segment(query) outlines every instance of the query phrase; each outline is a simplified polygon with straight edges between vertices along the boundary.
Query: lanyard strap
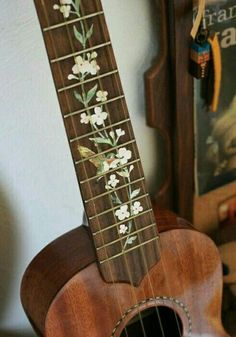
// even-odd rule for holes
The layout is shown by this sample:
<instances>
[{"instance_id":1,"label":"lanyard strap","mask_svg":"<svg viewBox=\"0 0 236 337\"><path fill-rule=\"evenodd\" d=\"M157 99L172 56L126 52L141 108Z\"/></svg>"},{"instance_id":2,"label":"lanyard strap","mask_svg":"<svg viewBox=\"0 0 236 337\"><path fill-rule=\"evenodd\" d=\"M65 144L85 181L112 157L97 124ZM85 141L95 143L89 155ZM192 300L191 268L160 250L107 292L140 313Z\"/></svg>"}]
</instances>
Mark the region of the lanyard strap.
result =
<instances>
[{"instance_id":1,"label":"lanyard strap","mask_svg":"<svg viewBox=\"0 0 236 337\"><path fill-rule=\"evenodd\" d=\"M200 27L201 22L203 17L204 17L206 4L206 0L198 0L198 12L192 28L191 33L192 38L195 39L195 38Z\"/></svg>"},{"instance_id":2,"label":"lanyard strap","mask_svg":"<svg viewBox=\"0 0 236 337\"><path fill-rule=\"evenodd\" d=\"M211 47L213 61L214 73L214 88L212 100L210 107L210 108L212 112L216 112L218 108L220 93L221 86L222 70L222 66L221 53L219 41L217 34L216 35L215 33L213 37L209 37L208 42L210 43Z\"/></svg>"}]
</instances>

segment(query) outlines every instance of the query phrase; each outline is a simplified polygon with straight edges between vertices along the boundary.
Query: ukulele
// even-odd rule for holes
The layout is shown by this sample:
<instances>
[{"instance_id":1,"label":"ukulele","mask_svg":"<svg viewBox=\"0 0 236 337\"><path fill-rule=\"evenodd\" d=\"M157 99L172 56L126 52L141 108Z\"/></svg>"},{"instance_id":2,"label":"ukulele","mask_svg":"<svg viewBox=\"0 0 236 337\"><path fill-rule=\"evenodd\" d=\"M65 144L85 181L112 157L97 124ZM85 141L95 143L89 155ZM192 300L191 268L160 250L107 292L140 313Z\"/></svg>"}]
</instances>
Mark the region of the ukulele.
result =
<instances>
[{"instance_id":1,"label":"ukulele","mask_svg":"<svg viewBox=\"0 0 236 337\"><path fill-rule=\"evenodd\" d=\"M221 264L217 250L211 240L204 235L192 230L185 221L165 213L159 216L155 215L146 187L139 155L132 128L100 0L34 0L42 30L74 164L88 220L89 227L83 226L75 229L52 242L35 257L24 274L21 290L21 297L24 309L38 336L53 337L148 337L227 336L221 325L220 315L222 283L221 274ZM159 233L157 228L159 222Z\"/></svg>"}]
</instances>

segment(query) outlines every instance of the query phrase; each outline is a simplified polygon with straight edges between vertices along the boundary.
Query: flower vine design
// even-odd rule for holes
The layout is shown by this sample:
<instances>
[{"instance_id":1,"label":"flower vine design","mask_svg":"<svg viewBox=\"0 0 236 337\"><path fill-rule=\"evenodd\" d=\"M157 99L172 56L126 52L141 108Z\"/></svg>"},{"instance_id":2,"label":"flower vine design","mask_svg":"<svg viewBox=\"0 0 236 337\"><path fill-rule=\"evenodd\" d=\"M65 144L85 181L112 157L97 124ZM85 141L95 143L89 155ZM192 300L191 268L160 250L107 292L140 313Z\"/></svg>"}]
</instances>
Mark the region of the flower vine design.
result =
<instances>
[{"instance_id":1,"label":"flower vine design","mask_svg":"<svg viewBox=\"0 0 236 337\"><path fill-rule=\"evenodd\" d=\"M131 183L131 174L135 166L127 164L132 157L132 151L119 144L120 139L125 135L125 131L120 128L107 132L108 120L109 114L105 111L104 107L109 95L108 91L99 88L99 83L97 83L88 90L85 89L84 82L88 77L97 76L100 70L100 67L97 60L99 54L95 51L86 54L87 45L94 32L93 24L87 29L84 23L84 20L79 20L80 30L75 24L73 27L74 37L82 45L82 53L74 58L74 64L68 77L69 81L78 81L80 84L80 91L74 90L74 97L82 104L86 111L80 114L80 123L91 126L96 132L96 136L88 139L98 148L103 145L108 145L111 151L100 155L88 148L80 145L78 147L81 157L88 159L97 169L98 181L102 178L111 170L117 170L110 175L108 180L105 184L105 189L111 193L111 199L115 209L116 220L128 222L119 225L118 234L125 237L125 242L123 248L123 252L128 245L132 245L137 239L137 235L132 234L133 230L133 221L131 217L135 216L142 212L143 208L140 202L134 200L140 193L140 188L132 190ZM54 4L53 9L59 10L65 19L69 19L70 15L75 15L81 19L81 0L58 0L59 4ZM120 178L124 179L128 187L128 202L125 203L121 201L116 189L120 182ZM93 109L89 106L92 100L97 101L97 106Z\"/></svg>"},{"instance_id":2,"label":"flower vine design","mask_svg":"<svg viewBox=\"0 0 236 337\"><path fill-rule=\"evenodd\" d=\"M72 0L60 0L60 5L56 4L53 6L54 10L61 10L59 11L63 14L64 18L68 18L70 15L71 10Z\"/></svg>"}]
</instances>

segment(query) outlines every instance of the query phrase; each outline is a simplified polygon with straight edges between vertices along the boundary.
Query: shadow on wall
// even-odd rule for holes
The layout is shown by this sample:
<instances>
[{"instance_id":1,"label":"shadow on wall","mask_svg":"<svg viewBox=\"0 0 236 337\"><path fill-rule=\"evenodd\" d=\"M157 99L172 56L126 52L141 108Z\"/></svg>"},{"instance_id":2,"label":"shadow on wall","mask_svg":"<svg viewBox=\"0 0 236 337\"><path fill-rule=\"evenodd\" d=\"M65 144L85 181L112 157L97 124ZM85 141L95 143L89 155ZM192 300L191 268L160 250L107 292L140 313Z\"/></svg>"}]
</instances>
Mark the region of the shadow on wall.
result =
<instances>
[{"instance_id":1,"label":"shadow on wall","mask_svg":"<svg viewBox=\"0 0 236 337\"><path fill-rule=\"evenodd\" d=\"M14 278L13 274L17 264L17 248L16 227L15 220L8 200L0 184L0 327L7 313L8 306L11 299L11 295L13 287ZM8 336L8 334L5 335L0 329L0 337ZM11 334L10 337L15 337L15 334Z\"/></svg>"},{"instance_id":2,"label":"shadow on wall","mask_svg":"<svg viewBox=\"0 0 236 337\"><path fill-rule=\"evenodd\" d=\"M12 299L13 288L15 287L15 271L18 264L18 255L19 250L17 236L17 231L18 227L15 219L13 210L7 197L1 185L0 186L0 327L3 325L7 314L8 308ZM0 328L0 332L0 337L33 337L37 336L33 332L6 330Z\"/></svg>"}]
</instances>

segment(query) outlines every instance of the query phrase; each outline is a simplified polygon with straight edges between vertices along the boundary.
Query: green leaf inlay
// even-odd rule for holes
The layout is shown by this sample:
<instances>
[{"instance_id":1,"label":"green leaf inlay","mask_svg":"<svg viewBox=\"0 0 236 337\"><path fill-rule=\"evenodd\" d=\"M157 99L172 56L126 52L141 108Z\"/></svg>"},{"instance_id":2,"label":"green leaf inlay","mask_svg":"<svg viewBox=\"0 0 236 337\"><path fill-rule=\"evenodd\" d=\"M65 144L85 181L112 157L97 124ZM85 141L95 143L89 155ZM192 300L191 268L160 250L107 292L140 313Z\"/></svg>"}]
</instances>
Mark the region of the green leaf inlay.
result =
<instances>
[{"instance_id":1,"label":"green leaf inlay","mask_svg":"<svg viewBox=\"0 0 236 337\"><path fill-rule=\"evenodd\" d=\"M89 103L95 95L98 87L98 84L96 84L93 88L89 90L87 94L86 103L89 104Z\"/></svg>"}]
</instances>

